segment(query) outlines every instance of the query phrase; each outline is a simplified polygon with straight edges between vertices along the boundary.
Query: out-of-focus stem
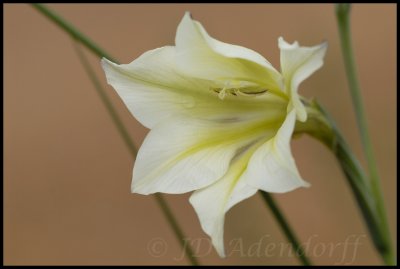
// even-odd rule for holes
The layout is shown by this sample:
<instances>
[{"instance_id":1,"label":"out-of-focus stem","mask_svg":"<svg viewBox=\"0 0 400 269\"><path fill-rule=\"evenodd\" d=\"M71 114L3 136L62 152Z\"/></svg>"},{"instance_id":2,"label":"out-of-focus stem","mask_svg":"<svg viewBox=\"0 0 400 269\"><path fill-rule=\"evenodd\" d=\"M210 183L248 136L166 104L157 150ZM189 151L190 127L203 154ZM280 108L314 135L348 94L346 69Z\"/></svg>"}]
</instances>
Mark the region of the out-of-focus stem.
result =
<instances>
[{"instance_id":1,"label":"out-of-focus stem","mask_svg":"<svg viewBox=\"0 0 400 269\"><path fill-rule=\"evenodd\" d=\"M45 16L55 23L65 31L72 37L77 40L88 48L88 49L101 58L104 57L114 62L116 61L102 49L98 46L91 40L87 36L83 34L68 22L61 17L50 9L45 6L41 4L32 4L32 6Z\"/></svg>"},{"instance_id":2,"label":"out-of-focus stem","mask_svg":"<svg viewBox=\"0 0 400 269\"><path fill-rule=\"evenodd\" d=\"M395 260L391 244L389 229L380 182L378 172L377 165L374 156L372 144L368 129L366 115L363 104L359 81L357 77L356 68L352 46L350 26L350 16L351 4L336 4L336 12L343 58L350 91L352 98L353 106L356 116L359 131L368 166L369 178L365 183L368 184L374 199L374 205L376 208L376 212L379 216L379 223L382 227L385 244L379 247L378 249L386 264L394 264Z\"/></svg>"},{"instance_id":3,"label":"out-of-focus stem","mask_svg":"<svg viewBox=\"0 0 400 269\"><path fill-rule=\"evenodd\" d=\"M289 225L288 222L284 216L276 203L270 194L263 191L259 191L264 200L267 205L270 209L285 235L287 239L292 245L299 260L303 265L312 265L304 250L298 240L294 232Z\"/></svg>"},{"instance_id":4,"label":"out-of-focus stem","mask_svg":"<svg viewBox=\"0 0 400 269\"><path fill-rule=\"evenodd\" d=\"M122 122L119 118L117 112L108 98L105 91L102 86L100 82L92 69L78 43L75 43L75 47L79 58L85 70L93 84L102 101L110 115L118 131L128 147L129 151L134 159L136 158L137 150L132 141L130 137L128 132ZM157 193L156 192L155 196L157 203L161 209L164 215L171 227L182 246L183 247L187 257L192 264L193 265L199 265L191 247L185 244L185 236L182 231L167 202L161 194Z\"/></svg>"},{"instance_id":5,"label":"out-of-focus stem","mask_svg":"<svg viewBox=\"0 0 400 269\"><path fill-rule=\"evenodd\" d=\"M366 180L366 176L358 161L355 157L351 150L333 121L326 111L317 103L313 101L306 104L308 118L305 123L296 122L295 134L300 134L305 133L317 139L329 148L336 157L344 173L357 202L369 231L373 242L376 248L384 260L386 264L394 264L394 258L391 253L390 244L387 239L387 228L381 224L381 217L377 210L374 196Z\"/></svg>"}]
</instances>

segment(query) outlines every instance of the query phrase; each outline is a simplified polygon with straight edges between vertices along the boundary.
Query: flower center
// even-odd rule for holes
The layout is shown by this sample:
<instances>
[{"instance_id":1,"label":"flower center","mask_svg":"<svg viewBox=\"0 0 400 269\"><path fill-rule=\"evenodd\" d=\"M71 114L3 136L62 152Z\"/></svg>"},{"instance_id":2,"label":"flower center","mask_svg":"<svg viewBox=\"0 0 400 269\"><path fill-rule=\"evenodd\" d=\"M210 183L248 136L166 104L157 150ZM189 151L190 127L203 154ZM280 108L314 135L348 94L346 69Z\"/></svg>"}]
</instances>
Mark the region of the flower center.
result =
<instances>
[{"instance_id":1,"label":"flower center","mask_svg":"<svg viewBox=\"0 0 400 269\"><path fill-rule=\"evenodd\" d=\"M218 94L218 97L222 100L227 96L236 96L253 97L264 94L269 90L256 84L244 81L228 80L224 82L222 87L210 87L210 90ZM222 83L217 83L220 84Z\"/></svg>"}]
</instances>

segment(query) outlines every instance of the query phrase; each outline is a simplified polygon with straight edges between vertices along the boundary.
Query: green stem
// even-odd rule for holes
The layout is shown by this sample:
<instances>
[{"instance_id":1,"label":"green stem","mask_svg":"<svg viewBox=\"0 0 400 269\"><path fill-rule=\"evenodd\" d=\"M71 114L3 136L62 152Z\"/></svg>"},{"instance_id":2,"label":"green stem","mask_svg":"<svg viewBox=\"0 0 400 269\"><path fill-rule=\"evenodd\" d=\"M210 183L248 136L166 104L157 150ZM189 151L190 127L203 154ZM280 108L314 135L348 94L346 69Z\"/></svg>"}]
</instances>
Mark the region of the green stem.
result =
<instances>
[{"instance_id":1,"label":"green stem","mask_svg":"<svg viewBox=\"0 0 400 269\"><path fill-rule=\"evenodd\" d=\"M281 211L275 202L271 195L263 191L260 191L260 193L265 202L269 207L284 233L287 239L292 245L297 254L297 256L302 264L305 265L311 265L311 263L309 259L308 259L304 250L301 246L297 238L288 223Z\"/></svg>"},{"instance_id":2,"label":"green stem","mask_svg":"<svg viewBox=\"0 0 400 269\"><path fill-rule=\"evenodd\" d=\"M385 231L385 237L386 245L384 250L381 250L381 254L386 264L394 264L394 255L391 246L389 228L384 203L383 195L381 190L379 177L376 162L374 157L372 145L368 130L367 122L363 105L360 87L356 72L356 65L355 63L351 40L350 21L350 4L338 4L336 7L336 12L343 56L350 91L352 99L362 143L369 170L369 181L365 183L370 185L371 194L373 195L377 213L379 216L379 221Z\"/></svg>"},{"instance_id":3,"label":"green stem","mask_svg":"<svg viewBox=\"0 0 400 269\"><path fill-rule=\"evenodd\" d=\"M200 265L192 249L189 245L185 243L184 239L186 238L178 224L172 212L168 206L164 198L161 194L157 193L155 195L156 199L164 214L175 234L177 238L180 238L180 242L182 247L185 251L187 257L190 261L192 265Z\"/></svg>"},{"instance_id":4,"label":"green stem","mask_svg":"<svg viewBox=\"0 0 400 269\"><path fill-rule=\"evenodd\" d=\"M387 240L387 229L381 225L381 219L376 206L370 187L366 182L366 176L362 168L350 149L339 130L330 116L317 102L313 101L306 104L308 117L306 123L296 122L295 134L305 133L317 139L329 148L335 155L344 173L361 211L375 247L382 256L386 264L392 264L395 262L391 252L389 243Z\"/></svg>"},{"instance_id":5,"label":"green stem","mask_svg":"<svg viewBox=\"0 0 400 269\"><path fill-rule=\"evenodd\" d=\"M79 45L74 41L75 48L78 56L84 68L90 79L93 84L96 91L107 110L113 121L117 129L127 146L132 157L136 159L137 150L127 130L120 119L116 111L97 77L93 70L91 69L90 65L87 60Z\"/></svg>"},{"instance_id":6,"label":"green stem","mask_svg":"<svg viewBox=\"0 0 400 269\"><path fill-rule=\"evenodd\" d=\"M116 61L102 49L96 45L93 41L79 31L72 25L65 20L57 14L45 6L41 4L32 4L32 6L65 31L73 38L77 40L81 43L100 58L104 57L116 63Z\"/></svg>"},{"instance_id":7,"label":"green stem","mask_svg":"<svg viewBox=\"0 0 400 269\"><path fill-rule=\"evenodd\" d=\"M116 127L127 146L133 158L136 158L137 150L132 141L127 130L119 118L117 113L115 109L107 96L106 92L102 87L100 82L91 67L89 63L81 49L79 45L75 43L76 52L85 70L93 84L96 90L112 119ZM155 197L158 205L163 213L175 235L179 241L183 249L185 250L187 258L188 258L192 265L199 265L199 263L194 255L193 251L189 245L185 244L185 236L182 231L182 230L167 203L167 202L161 194L157 193L156 192Z\"/></svg>"}]
</instances>

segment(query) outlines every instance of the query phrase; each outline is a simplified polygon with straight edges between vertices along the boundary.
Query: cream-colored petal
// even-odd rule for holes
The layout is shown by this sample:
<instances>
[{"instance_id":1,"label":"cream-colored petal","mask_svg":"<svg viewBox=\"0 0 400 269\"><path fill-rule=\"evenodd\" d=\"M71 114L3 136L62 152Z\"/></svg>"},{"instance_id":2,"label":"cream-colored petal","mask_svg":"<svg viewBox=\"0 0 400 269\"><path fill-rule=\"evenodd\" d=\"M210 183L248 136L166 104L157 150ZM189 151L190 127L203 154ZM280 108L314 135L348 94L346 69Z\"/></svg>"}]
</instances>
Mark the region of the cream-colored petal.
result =
<instances>
[{"instance_id":1,"label":"cream-colored petal","mask_svg":"<svg viewBox=\"0 0 400 269\"><path fill-rule=\"evenodd\" d=\"M229 170L223 177L213 184L205 188L195 191L190 198L190 202L194 208L199 218L202 229L211 237L212 243L220 257L225 257L224 240L224 222L226 212L236 204L243 200L248 198L256 193L257 189L246 184L243 174L246 170L246 166L252 151L254 151L254 144L253 147L249 149L233 161Z\"/></svg>"},{"instance_id":2,"label":"cream-colored petal","mask_svg":"<svg viewBox=\"0 0 400 269\"><path fill-rule=\"evenodd\" d=\"M228 44L217 40L209 36L207 32L199 22L192 20L189 13L186 13L178 27L175 41L177 50L177 65L182 71L189 75L200 78L214 80L223 83L226 81L236 82L237 81L246 81L255 83L270 90L279 90L282 86L282 81L280 73L274 69L270 63L263 57L255 51L240 46Z\"/></svg>"},{"instance_id":3,"label":"cream-colored petal","mask_svg":"<svg viewBox=\"0 0 400 269\"><path fill-rule=\"evenodd\" d=\"M250 159L247 170L244 175L246 179L246 183L253 187L269 192L281 193L290 191L300 187L308 187L309 183L305 182L300 176L290 149L290 143L296 118L294 109L289 114L276 135L257 149Z\"/></svg>"},{"instance_id":4,"label":"cream-colored petal","mask_svg":"<svg viewBox=\"0 0 400 269\"><path fill-rule=\"evenodd\" d=\"M134 117L146 127L151 128L160 122L164 122L168 118L175 115L220 121L227 120L241 120L256 117L261 113L268 113L276 107L284 105L285 100L270 94L259 96L241 97L231 94L222 100L214 88L214 84L210 81L187 77L176 70L175 62L175 47L163 47L147 52L129 64L117 65L105 59L102 60L102 65L106 75L108 83L113 86Z\"/></svg>"},{"instance_id":5,"label":"cream-colored petal","mask_svg":"<svg viewBox=\"0 0 400 269\"><path fill-rule=\"evenodd\" d=\"M319 45L311 47L300 47L297 41L292 44L287 43L281 36L278 40L280 51L280 55L281 69L284 80L287 93L290 97L291 102L288 108L289 112L293 107L296 111L297 119L301 121L306 121L307 115L304 106L301 102L298 93L298 88L301 82L306 79L323 65L323 59L326 53L327 43L325 42Z\"/></svg>"},{"instance_id":6,"label":"cream-colored petal","mask_svg":"<svg viewBox=\"0 0 400 269\"><path fill-rule=\"evenodd\" d=\"M102 65L106 75L108 83L113 86L129 110L140 123L149 128L169 117L174 114L178 114L183 110L192 106L194 101L194 97L188 94L182 94L187 88L196 87L194 80L189 82L183 77L176 73L171 62L173 60L175 51L174 47L163 47L145 53L129 64L125 64L117 65L106 59L102 58Z\"/></svg>"},{"instance_id":7,"label":"cream-colored petal","mask_svg":"<svg viewBox=\"0 0 400 269\"><path fill-rule=\"evenodd\" d=\"M272 132L273 136L263 138L253 143L249 147L233 160L227 173L220 179L213 184L195 192L191 196L190 201L199 217L202 228L211 238L214 246L221 257L225 256L223 235L225 215L228 210L236 204L256 193L258 189L270 192L287 192L299 187L306 187L310 184L301 179L296 167L292 156L290 152L290 142L296 118L294 109L287 116L280 128L278 127Z\"/></svg>"},{"instance_id":8,"label":"cream-colored petal","mask_svg":"<svg viewBox=\"0 0 400 269\"><path fill-rule=\"evenodd\" d=\"M261 138L273 135L283 117L278 116L270 119L261 119L243 122L232 121L228 122L219 122L207 120L196 120L185 117L175 117L157 125L151 130L140 148L133 171L132 192L143 194L149 194L157 192L172 193L182 193L202 188L214 182L225 174L233 158L247 145Z\"/></svg>"}]
</instances>

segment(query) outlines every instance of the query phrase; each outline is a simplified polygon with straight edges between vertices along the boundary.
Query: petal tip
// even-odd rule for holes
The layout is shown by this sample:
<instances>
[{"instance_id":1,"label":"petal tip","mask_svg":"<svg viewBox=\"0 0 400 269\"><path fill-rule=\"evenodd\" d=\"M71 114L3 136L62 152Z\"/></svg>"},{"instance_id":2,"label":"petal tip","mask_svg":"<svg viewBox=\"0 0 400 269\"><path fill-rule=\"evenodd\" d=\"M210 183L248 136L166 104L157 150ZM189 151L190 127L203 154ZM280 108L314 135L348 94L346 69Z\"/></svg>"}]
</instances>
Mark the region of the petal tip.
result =
<instances>
[{"instance_id":1,"label":"petal tip","mask_svg":"<svg viewBox=\"0 0 400 269\"><path fill-rule=\"evenodd\" d=\"M139 193L136 186L132 185L131 188L131 193Z\"/></svg>"},{"instance_id":2,"label":"petal tip","mask_svg":"<svg viewBox=\"0 0 400 269\"><path fill-rule=\"evenodd\" d=\"M323 41L320 45L320 49L323 50L323 55L325 56L328 46L328 42L327 41Z\"/></svg>"},{"instance_id":3,"label":"petal tip","mask_svg":"<svg viewBox=\"0 0 400 269\"><path fill-rule=\"evenodd\" d=\"M107 64L111 64L112 62L105 57L102 57L101 59L101 63L102 65Z\"/></svg>"},{"instance_id":4,"label":"petal tip","mask_svg":"<svg viewBox=\"0 0 400 269\"><path fill-rule=\"evenodd\" d=\"M115 66L116 64L104 57L101 60L101 65L103 69L106 73L107 76L107 71L111 66Z\"/></svg>"},{"instance_id":5,"label":"petal tip","mask_svg":"<svg viewBox=\"0 0 400 269\"><path fill-rule=\"evenodd\" d=\"M298 187L310 188L311 187L311 183L310 183L306 181L300 177L299 180L301 181L301 185Z\"/></svg>"},{"instance_id":6,"label":"petal tip","mask_svg":"<svg viewBox=\"0 0 400 269\"><path fill-rule=\"evenodd\" d=\"M105 69L105 65L109 64L108 63L108 60L104 57L102 57L100 61L102 68Z\"/></svg>"},{"instance_id":7,"label":"petal tip","mask_svg":"<svg viewBox=\"0 0 400 269\"><path fill-rule=\"evenodd\" d=\"M185 11L184 15L181 21L181 23L192 23L193 21L193 17L190 11Z\"/></svg>"},{"instance_id":8,"label":"petal tip","mask_svg":"<svg viewBox=\"0 0 400 269\"><path fill-rule=\"evenodd\" d=\"M217 237L216 239L214 235L211 235L212 239L212 244L213 244L218 255L222 258L226 258L225 250L224 245L223 238L219 238L219 236L215 236Z\"/></svg>"},{"instance_id":9,"label":"petal tip","mask_svg":"<svg viewBox=\"0 0 400 269\"><path fill-rule=\"evenodd\" d=\"M139 186L136 184L132 183L131 188L131 193L141 194L142 195L148 195L152 193L150 192L144 188L139 185Z\"/></svg>"},{"instance_id":10,"label":"petal tip","mask_svg":"<svg viewBox=\"0 0 400 269\"><path fill-rule=\"evenodd\" d=\"M285 41L283 37L281 35L278 39L278 45L280 49L287 49L285 50L295 49L299 47L299 45L298 41L295 41L291 44Z\"/></svg>"},{"instance_id":11,"label":"petal tip","mask_svg":"<svg viewBox=\"0 0 400 269\"><path fill-rule=\"evenodd\" d=\"M101 66L103 70L105 73L106 79L109 84L110 84L110 77L111 67L113 63L104 57L101 60Z\"/></svg>"},{"instance_id":12,"label":"petal tip","mask_svg":"<svg viewBox=\"0 0 400 269\"><path fill-rule=\"evenodd\" d=\"M193 19L192 15L190 11L185 11L184 17L188 17L189 19Z\"/></svg>"},{"instance_id":13,"label":"petal tip","mask_svg":"<svg viewBox=\"0 0 400 269\"><path fill-rule=\"evenodd\" d=\"M216 250L220 258L226 258L226 254L225 253L223 250Z\"/></svg>"},{"instance_id":14,"label":"petal tip","mask_svg":"<svg viewBox=\"0 0 400 269\"><path fill-rule=\"evenodd\" d=\"M323 53L324 55L326 51L328 46L328 42L326 40L324 41L318 45L316 46L317 50L323 51Z\"/></svg>"}]
</instances>

